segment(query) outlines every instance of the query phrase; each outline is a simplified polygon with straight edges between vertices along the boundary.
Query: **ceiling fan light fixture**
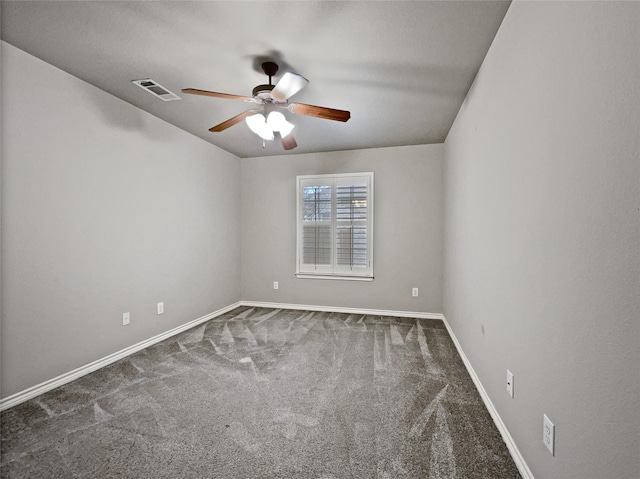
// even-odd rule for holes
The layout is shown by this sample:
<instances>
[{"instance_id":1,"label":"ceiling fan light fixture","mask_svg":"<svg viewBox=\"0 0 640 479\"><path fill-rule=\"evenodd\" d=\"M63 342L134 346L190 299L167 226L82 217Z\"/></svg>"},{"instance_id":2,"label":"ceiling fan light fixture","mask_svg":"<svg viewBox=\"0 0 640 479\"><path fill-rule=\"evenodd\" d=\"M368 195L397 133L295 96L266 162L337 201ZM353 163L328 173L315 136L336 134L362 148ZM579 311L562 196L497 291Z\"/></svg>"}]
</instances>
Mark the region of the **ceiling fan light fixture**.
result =
<instances>
[{"instance_id":1,"label":"ceiling fan light fixture","mask_svg":"<svg viewBox=\"0 0 640 479\"><path fill-rule=\"evenodd\" d=\"M265 140L273 140L274 138L273 131L267 123L267 121L264 115L260 113L246 117L245 121L250 129L256 134Z\"/></svg>"},{"instance_id":2,"label":"ceiling fan light fixture","mask_svg":"<svg viewBox=\"0 0 640 479\"><path fill-rule=\"evenodd\" d=\"M291 150L296 148L297 144L291 133L295 125L289 122L283 114L274 110L285 109L292 113L331 120L345 122L350 119L350 112L336 109L299 103L289 103L288 99L307 85L308 80L297 73L287 72L280 78L276 85L272 85L272 77L278 72L278 66L275 62L262 62L262 69L269 78L269 85L259 85L253 89L252 97L188 88L182 90L184 93L237 100L255 103L261 106L262 110L247 110L219 124L208 129L212 132L221 132L239 123L244 119L250 130L263 139L263 148L266 141L281 140L284 150Z\"/></svg>"},{"instance_id":3,"label":"ceiling fan light fixture","mask_svg":"<svg viewBox=\"0 0 640 479\"><path fill-rule=\"evenodd\" d=\"M287 121L285 116L281 112L273 111L268 116L266 122L269 127L274 131L279 132L282 138L287 137L291 132L294 129L295 125Z\"/></svg>"}]
</instances>

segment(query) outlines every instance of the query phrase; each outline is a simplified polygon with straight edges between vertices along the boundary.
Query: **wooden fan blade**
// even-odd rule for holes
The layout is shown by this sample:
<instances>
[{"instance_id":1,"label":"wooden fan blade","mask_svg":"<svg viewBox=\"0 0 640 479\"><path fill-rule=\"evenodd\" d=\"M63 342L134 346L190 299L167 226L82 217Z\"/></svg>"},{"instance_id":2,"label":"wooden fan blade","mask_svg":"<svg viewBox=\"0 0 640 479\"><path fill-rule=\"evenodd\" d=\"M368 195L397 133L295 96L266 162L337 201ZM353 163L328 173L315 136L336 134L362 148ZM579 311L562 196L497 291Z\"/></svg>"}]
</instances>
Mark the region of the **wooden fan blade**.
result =
<instances>
[{"instance_id":1,"label":"wooden fan blade","mask_svg":"<svg viewBox=\"0 0 640 479\"><path fill-rule=\"evenodd\" d=\"M272 97L277 100L285 100L289 98L306 86L309 82L307 79L298 74L290 72L286 72L278 82L271 92Z\"/></svg>"},{"instance_id":2,"label":"wooden fan blade","mask_svg":"<svg viewBox=\"0 0 640 479\"><path fill-rule=\"evenodd\" d=\"M291 134L284 138L282 138L282 145L285 151L286 150L291 150L297 147L297 143Z\"/></svg>"},{"instance_id":3,"label":"wooden fan blade","mask_svg":"<svg viewBox=\"0 0 640 479\"><path fill-rule=\"evenodd\" d=\"M190 88L187 88L182 90L183 93L200 95L205 96L209 96L213 97L229 99L245 101L256 101L251 97L222 93L209 91Z\"/></svg>"},{"instance_id":4,"label":"wooden fan blade","mask_svg":"<svg viewBox=\"0 0 640 479\"><path fill-rule=\"evenodd\" d=\"M257 112L254 110L248 110L241 113L209 129L209 131L214 132L219 132L223 131L236 124L240 122L248 116L255 114Z\"/></svg>"},{"instance_id":5,"label":"wooden fan blade","mask_svg":"<svg viewBox=\"0 0 640 479\"><path fill-rule=\"evenodd\" d=\"M288 106L289 111L298 114L332 120L344 122L348 121L350 118L350 112L348 111L316 106L312 105L297 103L290 103Z\"/></svg>"}]
</instances>

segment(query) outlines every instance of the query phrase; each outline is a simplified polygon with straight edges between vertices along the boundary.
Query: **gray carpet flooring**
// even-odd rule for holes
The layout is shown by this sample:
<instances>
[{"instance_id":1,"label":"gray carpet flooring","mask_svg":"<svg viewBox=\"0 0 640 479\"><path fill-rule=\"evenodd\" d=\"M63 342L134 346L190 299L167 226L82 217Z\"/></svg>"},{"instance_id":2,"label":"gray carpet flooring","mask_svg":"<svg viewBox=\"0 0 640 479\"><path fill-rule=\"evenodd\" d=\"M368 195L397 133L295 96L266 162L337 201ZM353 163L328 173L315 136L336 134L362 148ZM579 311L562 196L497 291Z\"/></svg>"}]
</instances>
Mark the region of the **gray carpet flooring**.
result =
<instances>
[{"instance_id":1,"label":"gray carpet flooring","mask_svg":"<svg viewBox=\"0 0 640 479\"><path fill-rule=\"evenodd\" d=\"M1 413L1 478L10 478L396 478L516 478L521 477L441 321L432 320L242 307Z\"/></svg>"}]
</instances>

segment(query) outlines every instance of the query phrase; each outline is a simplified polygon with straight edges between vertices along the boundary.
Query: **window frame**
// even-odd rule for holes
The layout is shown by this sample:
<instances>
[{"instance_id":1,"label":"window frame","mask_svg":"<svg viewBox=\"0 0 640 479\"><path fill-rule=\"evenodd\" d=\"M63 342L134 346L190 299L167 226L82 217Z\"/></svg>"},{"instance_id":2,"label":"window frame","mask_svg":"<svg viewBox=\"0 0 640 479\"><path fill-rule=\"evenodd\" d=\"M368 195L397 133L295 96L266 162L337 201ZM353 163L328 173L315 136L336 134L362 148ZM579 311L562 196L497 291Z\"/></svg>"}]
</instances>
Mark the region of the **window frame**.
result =
<instances>
[{"instance_id":1,"label":"window frame","mask_svg":"<svg viewBox=\"0 0 640 479\"><path fill-rule=\"evenodd\" d=\"M360 173L342 173L311 175L300 175L296 177L296 277L307 279L330 279L337 280L370 281L374 279L373 243L374 219L374 172L362 172ZM355 178L366 179L367 185L367 217L365 221L367 234L366 246L368 266L362 272L346 271L345 267L339 265L336 255L337 231L337 226L345 220L339 220L336 215L337 205L337 186L343 186ZM331 219L325 223L331 225L331 266L321 266L318 270L318 265L311 271L304 267L302 262L303 248L303 228L305 223L302 218L303 192L304 187L314 183L318 186L331 186Z\"/></svg>"}]
</instances>

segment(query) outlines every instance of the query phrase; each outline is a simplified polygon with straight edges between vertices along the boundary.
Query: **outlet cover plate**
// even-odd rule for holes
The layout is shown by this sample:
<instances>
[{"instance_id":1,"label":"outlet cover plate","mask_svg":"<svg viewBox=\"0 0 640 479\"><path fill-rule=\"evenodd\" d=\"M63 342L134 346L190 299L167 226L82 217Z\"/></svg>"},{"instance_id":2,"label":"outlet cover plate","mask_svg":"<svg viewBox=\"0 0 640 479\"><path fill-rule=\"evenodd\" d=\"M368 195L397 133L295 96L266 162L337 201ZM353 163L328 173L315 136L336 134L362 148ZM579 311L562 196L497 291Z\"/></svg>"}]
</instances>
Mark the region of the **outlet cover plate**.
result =
<instances>
[{"instance_id":1,"label":"outlet cover plate","mask_svg":"<svg viewBox=\"0 0 640 479\"><path fill-rule=\"evenodd\" d=\"M543 414L543 442L552 455L554 455L555 445L555 426L547 416L546 414Z\"/></svg>"},{"instance_id":2,"label":"outlet cover plate","mask_svg":"<svg viewBox=\"0 0 640 479\"><path fill-rule=\"evenodd\" d=\"M124 327L130 323L130 312L125 312L127 313L123 313L122 318L122 323Z\"/></svg>"},{"instance_id":3,"label":"outlet cover plate","mask_svg":"<svg viewBox=\"0 0 640 479\"><path fill-rule=\"evenodd\" d=\"M157 302L157 314L159 315L164 313L164 304L163 302L159 302L158 304Z\"/></svg>"},{"instance_id":4,"label":"outlet cover plate","mask_svg":"<svg viewBox=\"0 0 640 479\"><path fill-rule=\"evenodd\" d=\"M512 399L514 396L514 380L513 373L509 370L507 368L507 373L506 386L507 392Z\"/></svg>"}]
</instances>

